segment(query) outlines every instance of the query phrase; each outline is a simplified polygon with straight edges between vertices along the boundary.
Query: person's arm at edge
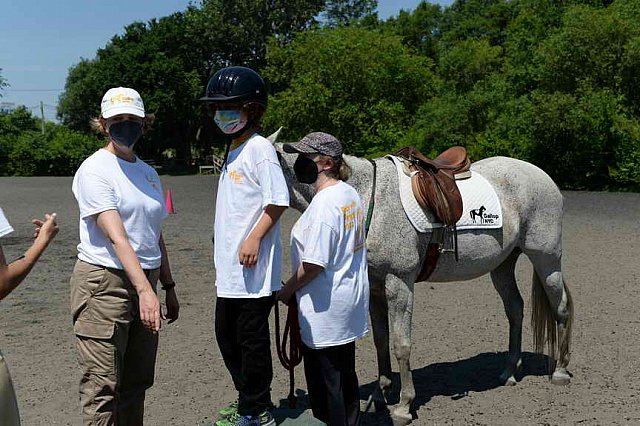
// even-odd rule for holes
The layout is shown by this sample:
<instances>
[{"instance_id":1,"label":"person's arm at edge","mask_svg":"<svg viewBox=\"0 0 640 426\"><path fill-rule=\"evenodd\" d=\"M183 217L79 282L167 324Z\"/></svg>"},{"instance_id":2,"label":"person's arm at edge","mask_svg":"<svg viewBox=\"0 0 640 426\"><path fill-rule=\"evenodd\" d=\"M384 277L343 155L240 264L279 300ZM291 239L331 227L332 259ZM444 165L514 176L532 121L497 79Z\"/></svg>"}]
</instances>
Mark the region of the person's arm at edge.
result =
<instances>
[{"instance_id":1,"label":"person's arm at edge","mask_svg":"<svg viewBox=\"0 0 640 426\"><path fill-rule=\"evenodd\" d=\"M32 222L36 225L35 236L35 240L20 259L7 264L2 248L0 246L0 301L13 291L26 277L35 265L39 258L48 246L59 230L56 221L56 213L45 214L45 221L34 219Z\"/></svg>"},{"instance_id":2,"label":"person's arm at edge","mask_svg":"<svg viewBox=\"0 0 640 426\"><path fill-rule=\"evenodd\" d=\"M175 292L175 283L172 276L168 255L162 233L159 242L161 253L160 281L164 288L166 288L165 303L167 310L166 314L163 315L163 319L169 319L169 324L178 319L179 311L179 305L176 293Z\"/></svg>"},{"instance_id":3,"label":"person's arm at edge","mask_svg":"<svg viewBox=\"0 0 640 426\"><path fill-rule=\"evenodd\" d=\"M140 313L140 317L144 325L155 331L160 330L160 312L159 301L146 276L133 249L130 244L122 221L118 212L112 209L98 213L94 216L99 227L112 244L116 254L139 297Z\"/></svg>"}]
</instances>

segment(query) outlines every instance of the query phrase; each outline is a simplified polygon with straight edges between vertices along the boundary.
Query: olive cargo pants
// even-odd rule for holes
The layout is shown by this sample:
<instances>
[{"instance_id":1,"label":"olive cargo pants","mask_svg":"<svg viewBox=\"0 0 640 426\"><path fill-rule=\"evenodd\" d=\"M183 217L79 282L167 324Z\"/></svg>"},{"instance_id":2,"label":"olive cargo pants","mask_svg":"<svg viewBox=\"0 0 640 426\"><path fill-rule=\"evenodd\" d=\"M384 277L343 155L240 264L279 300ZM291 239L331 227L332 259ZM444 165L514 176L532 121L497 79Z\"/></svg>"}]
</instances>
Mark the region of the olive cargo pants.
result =
<instances>
[{"instance_id":1,"label":"olive cargo pants","mask_svg":"<svg viewBox=\"0 0 640 426\"><path fill-rule=\"evenodd\" d=\"M83 374L80 384L80 397L84 425L96 425L141 426L143 422L145 391L152 386L154 380L155 364L159 335L144 327L140 319L137 294L124 271L90 264L79 260L76 264L70 281L71 291L71 305L78 358ZM159 269L145 271L154 291L159 275Z\"/></svg>"}]
</instances>

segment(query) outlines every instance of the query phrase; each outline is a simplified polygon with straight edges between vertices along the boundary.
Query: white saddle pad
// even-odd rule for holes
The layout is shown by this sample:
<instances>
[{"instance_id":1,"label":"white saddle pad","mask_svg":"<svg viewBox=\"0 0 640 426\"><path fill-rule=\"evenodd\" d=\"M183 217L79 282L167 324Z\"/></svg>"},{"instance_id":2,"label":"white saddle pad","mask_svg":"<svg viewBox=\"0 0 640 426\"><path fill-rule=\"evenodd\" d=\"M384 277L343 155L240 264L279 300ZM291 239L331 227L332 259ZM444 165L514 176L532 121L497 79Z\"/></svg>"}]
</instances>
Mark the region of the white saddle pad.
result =
<instances>
[{"instance_id":1,"label":"white saddle pad","mask_svg":"<svg viewBox=\"0 0 640 426\"><path fill-rule=\"evenodd\" d=\"M472 172L470 178L455 181L461 193L463 204L463 213L456 225L458 230L475 229L493 229L502 227L502 213L500 201L495 191L489 182L477 172ZM401 159L395 156L387 155L395 164L397 170L401 202L404 210L409 220L418 232L427 232L431 229L443 227L442 223L437 222L433 214L429 211L423 209L418 203L413 193L411 183L411 174Z\"/></svg>"}]
</instances>

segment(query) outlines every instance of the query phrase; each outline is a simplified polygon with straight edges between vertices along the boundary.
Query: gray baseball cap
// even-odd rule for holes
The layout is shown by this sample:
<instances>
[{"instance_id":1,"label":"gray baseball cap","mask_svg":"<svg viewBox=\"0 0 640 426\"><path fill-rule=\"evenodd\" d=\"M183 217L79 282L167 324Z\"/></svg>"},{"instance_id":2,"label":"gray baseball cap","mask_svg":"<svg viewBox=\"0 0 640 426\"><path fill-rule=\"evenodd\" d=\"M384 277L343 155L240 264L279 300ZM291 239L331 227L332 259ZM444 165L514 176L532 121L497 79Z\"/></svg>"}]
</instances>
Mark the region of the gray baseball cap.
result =
<instances>
[{"instance_id":1,"label":"gray baseball cap","mask_svg":"<svg viewBox=\"0 0 640 426\"><path fill-rule=\"evenodd\" d=\"M330 134L322 132L312 132L303 137L298 143L283 144L283 150L288 153L319 154L335 157L341 157L343 153L343 149L339 140Z\"/></svg>"}]
</instances>

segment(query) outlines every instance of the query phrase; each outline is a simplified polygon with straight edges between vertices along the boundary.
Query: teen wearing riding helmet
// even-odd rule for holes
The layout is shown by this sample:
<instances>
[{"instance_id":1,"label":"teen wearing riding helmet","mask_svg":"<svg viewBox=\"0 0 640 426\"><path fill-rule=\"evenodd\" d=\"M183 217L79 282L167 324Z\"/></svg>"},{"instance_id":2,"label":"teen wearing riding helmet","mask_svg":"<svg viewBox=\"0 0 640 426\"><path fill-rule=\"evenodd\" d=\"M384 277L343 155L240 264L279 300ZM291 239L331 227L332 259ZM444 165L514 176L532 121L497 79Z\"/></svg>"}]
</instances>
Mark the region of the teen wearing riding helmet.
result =
<instances>
[{"instance_id":1,"label":"teen wearing riding helmet","mask_svg":"<svg viewBox=\"0 0 640 426\"><path fill-rule=\"evenodd\" d=\"M348 168L344 161L342 146L336 138L326 133L314 132L305 136L300 142L282 146L285 152L299 154L293 168L298 182L312 185L315 192L314 198L291 230L291 253L293 274L287 281L278 295L279 300L287 304L294 293L297 299L305 374L313 415L330 426L359 425L359 391L355 365L355 341L368 332L368 316L369 290L363 209L359 195L354 188L347 184Z\"/></svg>"},{"instance_id":2,"label":"teen wearing riding helmet","mask_svg":"<svg viewBox=\"0 0 640 426\"><path fill-rule=\"evenodd\" d=\"M152 116L145 114L144 103L136 90L119 87L107 91L102 100L100 117L92 122L95 128L108 138L105 146L86 159L75 173L72 189L80 210L78 257L71 279L71 304L78 357L83 373L79 388L84 425L143 425L145 391L153 385L161 317L174 321L178 318L179 306L161 229L162 222L167 216L160 179L155 170L137 157L133 151L134 146L151 123ZM158 278L166 292L166 315L162 315L156 291Z\"/></svg>"},{"instance_id":3,"label":"teen wearing riding helmet","mask_svg":"<svg viewBox=\"0 0 640 426\"><path fill-rule=\"evenodd\" d=\"M269 410L272 406L270 390L273 375L268 318L274 302L273 293L281 288L281 250L279 218L290 203L288 189L274 146L258 133L261 119L267 107L267 95L264 81L257 73L249 68L234 66L219 70L209 80L203 100L215 112L214 119L219 129L231 139L227 157L218 183L214 230L214 257L216 273L216 287L215 330L217 342L238 394L238 400L219 412L223 417L216 425L271 425L275 423Z\"/></svg>"}]
</instances>

